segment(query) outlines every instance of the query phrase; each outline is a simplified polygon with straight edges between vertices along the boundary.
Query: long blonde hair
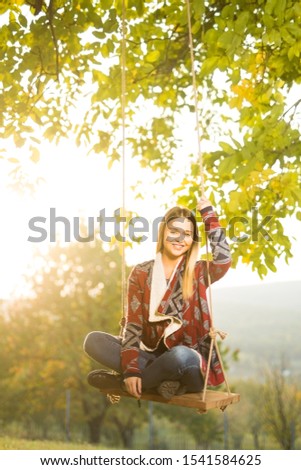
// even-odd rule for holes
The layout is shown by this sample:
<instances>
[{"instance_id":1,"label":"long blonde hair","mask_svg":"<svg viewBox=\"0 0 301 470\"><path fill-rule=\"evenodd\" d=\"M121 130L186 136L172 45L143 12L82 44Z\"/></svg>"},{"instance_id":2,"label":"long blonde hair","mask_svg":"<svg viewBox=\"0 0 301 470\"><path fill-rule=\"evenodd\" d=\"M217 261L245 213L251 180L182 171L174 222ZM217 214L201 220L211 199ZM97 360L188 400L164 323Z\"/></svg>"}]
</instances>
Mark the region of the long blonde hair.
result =
<instances>
[{"instance_id":1,"label":"long blonde hair","mask_svg":"<svg viewBox=\"0 0 301 470\"><path fill-rule=\"evenodd\" d=\"M174 219L183 218L187 219L191 221L193 226L193 242L191 246L186 254L186 258L184 274L183 279L183 296L184 300L188 299L192 296L193 292L193 288L194 272L195 264L198 258L199 244L199 235L198 231L197 222L194 214L188 209L184 207L179 206L175 206L169 210L165 215L159 226L157 244L156 248L156 252L163 252L164 244L164 234L165 228L170 221Z\"/></svg>"}]
</instances>

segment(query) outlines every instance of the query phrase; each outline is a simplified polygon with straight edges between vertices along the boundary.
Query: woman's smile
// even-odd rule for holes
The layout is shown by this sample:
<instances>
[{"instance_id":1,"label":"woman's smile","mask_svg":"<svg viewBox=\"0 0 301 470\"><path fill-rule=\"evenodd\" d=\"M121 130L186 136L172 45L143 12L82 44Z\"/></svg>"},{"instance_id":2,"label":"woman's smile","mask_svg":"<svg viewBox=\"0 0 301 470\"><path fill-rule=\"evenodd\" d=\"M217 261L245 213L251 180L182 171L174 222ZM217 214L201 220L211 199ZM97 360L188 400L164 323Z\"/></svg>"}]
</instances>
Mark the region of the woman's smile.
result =
<instances>
[{"instance_id":1,"label":"woman's smile","mask_svg":"<svg viewBox=\"0 0 301 470\"><path fill-rule=\"evenodd\" d=\"M170 221L166 226L164 236L164 247L163 252L166 256L170 257L181 256L187 252L190 248L193 242L192 234L193 230L192 222L186 218L178 218Z\"/></svg>"}]
</instances>

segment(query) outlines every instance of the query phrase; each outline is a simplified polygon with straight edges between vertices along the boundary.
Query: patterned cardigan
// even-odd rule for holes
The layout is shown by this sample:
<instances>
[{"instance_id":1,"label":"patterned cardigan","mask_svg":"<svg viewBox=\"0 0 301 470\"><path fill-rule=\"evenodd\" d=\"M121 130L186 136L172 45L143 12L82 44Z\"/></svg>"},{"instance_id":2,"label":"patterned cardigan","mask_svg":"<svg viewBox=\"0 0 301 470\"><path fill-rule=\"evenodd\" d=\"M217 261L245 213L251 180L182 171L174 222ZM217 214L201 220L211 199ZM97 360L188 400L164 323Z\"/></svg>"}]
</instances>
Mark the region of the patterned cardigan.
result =
<instances>
[{"instance_id":1,"label":"patterned cardigan","mask_svg":"<svg viewBox=\"0 0 301 470\"><path fill-rule=\"evenodd\" d=\"M149 313L152 275L154 260L149 261L136 265L129 276L128 285L128 306L127 317L122 341L121 362L124 377L135 376L142 376L138 364L139 349L154 351L162 338L168 349L178 345L185 345L197 351L200 355L200 363L202 375L206 373L210 342L209 332L211 324L211 319L206 296L206 290L208 286L207 262L202 260L197 262L195 266L195 277L193 287L193 294L189 300L184 301L182 294L182 283L185 264L184 256L160 303L154 318L150 319ZM231 265L230 250L223 230L213 209L209 207L201 211L201 215L205 224L205 229L210 243L212 254L212 261L209 261L209 270L211 283L215 282L225 274ZM225 381L215 349L213 351L208 380L208 385L215 386Z\"/></svg>"}]
</instances>

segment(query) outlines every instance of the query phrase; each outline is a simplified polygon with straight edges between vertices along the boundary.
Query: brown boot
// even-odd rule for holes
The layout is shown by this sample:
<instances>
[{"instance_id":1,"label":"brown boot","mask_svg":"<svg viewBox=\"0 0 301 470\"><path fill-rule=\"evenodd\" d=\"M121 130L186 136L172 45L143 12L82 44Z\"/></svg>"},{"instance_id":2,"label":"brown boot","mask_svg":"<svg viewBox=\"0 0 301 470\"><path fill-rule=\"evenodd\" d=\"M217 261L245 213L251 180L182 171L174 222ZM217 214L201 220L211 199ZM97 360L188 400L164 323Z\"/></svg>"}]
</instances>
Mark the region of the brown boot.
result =
<instances>
[{"instance_id":1,"label":"brown boot","mask_svg":"<svg viewBox=\"0 0 301 470\"><path fill-rule=\"evenodd\" d=\"M181 395L186 393L186 387L183 385L178 381L177 381L168 380L164 381L158 386L157 391L159 395L166 399L170 399L174 396L177 395Z\"/></svg>"},{"instance_id":2,"label":"brown boot","mask_svg":"<svg viewBox=\"0 0 301 470\"><path fill-rule=\"evenodd\" d=\"M90 385L100 390L104 391L109 390L121 390L123 380L121 375L115 372L102 369L98 369L100 370L95 370L90 372L87 377L87 380Z\"/></svg>"}]
</instances>

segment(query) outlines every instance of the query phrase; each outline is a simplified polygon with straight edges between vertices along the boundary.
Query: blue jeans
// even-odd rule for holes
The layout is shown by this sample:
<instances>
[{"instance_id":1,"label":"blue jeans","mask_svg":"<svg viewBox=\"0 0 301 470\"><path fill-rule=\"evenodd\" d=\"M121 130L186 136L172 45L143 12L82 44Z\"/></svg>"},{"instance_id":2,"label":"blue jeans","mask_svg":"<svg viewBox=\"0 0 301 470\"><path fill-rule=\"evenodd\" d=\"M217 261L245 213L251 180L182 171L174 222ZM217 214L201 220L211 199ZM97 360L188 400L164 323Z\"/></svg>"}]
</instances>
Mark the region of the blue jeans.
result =
<instances>
[{"instance_id":1,"label":"blue jeans","mask_svg":"<svg viewBox=\"0 0 301 470\"><path fill-rule=\"evenodd\" d=\"M187 392L198 392L202 390L203 386L203 379L200 368L200 358L197 352L186 346L178 345L158 355L154 352L148 352L140 350L139 355L138 362L142 375L142 389L146 390L158 387L162 381L169 380L180 381L186 388ZM121 366L121 338L107 333L97 331L93 331L86 336L84 343L84 350L91 358L103 365L117 372L122 373Z\"/></svg>"}]
</instances>

